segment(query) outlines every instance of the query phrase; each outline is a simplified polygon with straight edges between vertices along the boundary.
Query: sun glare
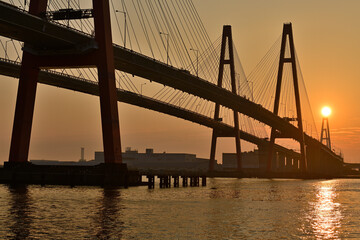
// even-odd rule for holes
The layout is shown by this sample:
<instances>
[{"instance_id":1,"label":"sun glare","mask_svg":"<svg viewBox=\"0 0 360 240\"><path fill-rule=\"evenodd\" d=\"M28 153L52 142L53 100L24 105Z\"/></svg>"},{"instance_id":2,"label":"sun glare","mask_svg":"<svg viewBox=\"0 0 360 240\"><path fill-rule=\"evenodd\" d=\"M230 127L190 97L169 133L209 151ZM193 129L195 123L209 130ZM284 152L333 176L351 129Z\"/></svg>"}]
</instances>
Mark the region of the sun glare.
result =
<instances>
[{"instance_id":1,"label":"sun glare","mask_svg":"<svg viewBox=\"0 0 360 240\"><path fill-rule=\"evenodd\" d=\"M327 106L326 106L322 108L321 112L323 116L324 117L328 117L331 113L331 108L330 108Z\"/></svg>"}]
</instances>

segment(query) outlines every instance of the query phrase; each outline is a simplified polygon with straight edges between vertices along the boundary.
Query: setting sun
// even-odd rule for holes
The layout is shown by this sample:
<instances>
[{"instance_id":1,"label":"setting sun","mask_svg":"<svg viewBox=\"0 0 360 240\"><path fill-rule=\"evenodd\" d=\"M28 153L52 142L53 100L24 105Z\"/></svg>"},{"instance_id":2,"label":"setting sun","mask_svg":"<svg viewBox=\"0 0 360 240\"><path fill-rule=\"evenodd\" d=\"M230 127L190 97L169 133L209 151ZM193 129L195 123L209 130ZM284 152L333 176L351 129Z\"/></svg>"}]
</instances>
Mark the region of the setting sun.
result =
<instances>
[{"instance_id":1,"label":"setting sun","mask_svg":"<svg viewBox=\"0 0 360 240\"><path fill-rule=\"evenodd\" d=\"M331 113L331 108L330 108L327 106L326 106L322 108L321 112L324 117L328 117Z\"/></svg>"}]
</instances>

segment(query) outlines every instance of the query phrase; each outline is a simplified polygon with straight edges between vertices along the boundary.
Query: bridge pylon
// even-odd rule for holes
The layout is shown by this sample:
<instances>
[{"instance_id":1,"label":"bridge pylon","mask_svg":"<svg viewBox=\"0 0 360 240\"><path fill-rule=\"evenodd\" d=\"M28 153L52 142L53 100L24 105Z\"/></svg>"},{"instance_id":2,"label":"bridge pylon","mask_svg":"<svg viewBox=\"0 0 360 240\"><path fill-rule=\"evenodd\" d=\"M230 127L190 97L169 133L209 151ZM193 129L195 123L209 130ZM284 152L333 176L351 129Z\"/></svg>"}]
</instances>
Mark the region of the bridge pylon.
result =
<instances>
[{"instance_id":1,"label":"bridge pylon","mask_svg":"<svg viewBox=\"0 0 360 240\"><path fill-rule=\"evenodd\" d=\"M301 107L297 72L295 51L293 37L292 27L291 23L285 23L283 26L282 40L281 45L279 65L277 79L276 91L275 96L273 114L278 115L281 87L283 75L283 69L285 64L291 64L293 80L295 101L296 105L296 111L297 115L296 119L298 127L298 132L295 134L299 134L298 139L299 139L301 156L300 157L300 169L303 173L307 171L307 165L306 150L302 120ZM268 152L268 158L267 171L270 172L274 150L275 138L277 137L288 136L288 133L282 133L272 127L270 140ZM285 56L285 51L287 40L290 48L290 56L288 57Z\"/></svg>"},{"instance_id":2,"label":"bridge pylon","mask_svg":"<svg viewBox=\"0 0 360 240\"><path fill-rule=\"evenodd\" d=\"M95 31L95 41L90 44L86 43L79 43L79 46L68 45L64 46L54 46L53 49L48 47L31 46L25 42L21 69L13 128L9 159L9 163L26 163L28 159L29 146L32 124L36 91L39 72L41 68L53 68L96 67L98 71L99 89L103 139L105 163L122 163L120 136L115 78L114 57L111 30L109 4L108 0L101 1L97 0L93 0L93 10ZM48 0L30 0L29 13L36 16L43 17L47 7ZM55 45L54 42L49 45Z\"/></svg>"},{"instance_id":3,"label":"bridge pylon","mask_svg":"<svg viewBox=\"0 0 360 240\"><path fill-rule=\"evenodd\" d=\"M331 145L330 134L329 122L328 117L323 117L322 122L321 135L320 142L324 144L324 142L326 143L325 146L326 146L330 149L331 149Z\"/></svg>"},{"instance_id":4,"label":"bridge pylon","mask_svg":"<svg viewBox=\"0 0 360 240\"><path fill-rule=\"evenodd\" d=\"M233 45L232 34L230 25L223 26L222 43L221 48L219 68L218 77L218 87L222 87L224 71L224 66L229 65L230 69L230 73L232 93L237 94L235 76L235 69L233 49ZM214 129L212 135L211 148L209 166L209 170L212 171L214 170L217 138L220 137L234 137L235 139L236 150L237 166L237 170L241 171L242 167L241 162L241 147L240 142L239 119L239 113L234 110L234 129L233 134L229 135L225 135L218 131ZM215 105L214 119L218 121L223 121L219 116L220 110L220 106L217 102ZM226 53L226 48L228 51L228 59L225 59Z\"/></svg>"}]
</instances>

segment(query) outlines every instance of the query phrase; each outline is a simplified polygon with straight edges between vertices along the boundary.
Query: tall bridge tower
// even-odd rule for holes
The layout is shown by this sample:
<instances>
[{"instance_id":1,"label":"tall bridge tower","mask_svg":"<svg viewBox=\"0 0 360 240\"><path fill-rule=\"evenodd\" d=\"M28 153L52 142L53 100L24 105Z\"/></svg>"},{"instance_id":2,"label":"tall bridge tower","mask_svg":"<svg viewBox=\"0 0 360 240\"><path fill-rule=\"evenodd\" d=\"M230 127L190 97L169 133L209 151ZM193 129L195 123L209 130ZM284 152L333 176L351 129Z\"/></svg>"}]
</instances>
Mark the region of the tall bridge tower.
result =
<instances>
[{"instance_id":1,"label":"tall bridge tower","mask_svg":"<svg viewBox=\"0 0 360 240\"><path fill-rule=\"evenodd\" d=\"M116 88L112 39L110 19L109 4L109 0L93 0L93 11L95 31L95 47L91 49L76 51L76 46L53 46L53 42L43 49L36 48L25 43L23 54L19 83L9 158L9 164L19 164L28 162L28 155L33 116L35 99L39 72L41 68L62 68L87 67L92 66L98 68L98 75L100 100L103 140L105 163L122 163L119 125ZM36 16L43 16L46 11L48 0L30 0L29 13Z\"/></svg>"},{"instance_id":2,"label":"tall bridge tower","mask_svg":"<svg viewBox=\"0 0 360 240\"><path fill-rule=\"evenodd\" d=\"M322 120L321 136L320 141L321 143L325 142L325 146L326 146L330 149L331 149L331 145L330 134L329 122L328 117L329 117L331 113L331 109L328 107L324 107L322 110L323 119Z\"/></svg>"},{"instance_id":3,"label":"tall bridge tower","mask_svg":"<svg viewBox=\"0 0 360 240\"><path fill-rule=\"evenodd\" d=\"M283 69L285 64L291 64L293 81L294 88L294 92L296 107L296 119L298 130L297 135L299 136L300 150L301 155L300 162L300 168L303 173L307 171L306 145L305 144L303 126L302 119L300 98L299 89L296 61L295 51L293 37L292 27L291 23L286 23L283 27L283 31L282 38L279 64L275 97L273 113L278 116L281 88L283 76ZM271 134L268 153L268 159L267 170L271 172L271 166L273 157L274 149L275 138L283 138L287 137L288 133L283 133L279 132L274 128L271 129ZM288 41L290 50L288 55L291 55L286 57L286 47Z\"/></svg>"},{"instance_id":4,"label":"tall bridge tower","mask_svg":"<svg viewBox=\"0 0 360 240\"><path fill-rule=\"evenodd\" d=\"M233 47L232 34L231 30L231 26L225 25L223 28L222 40L220 58L218 78L218 87L222 87L224 71L224 66L229 65L230 69L230 73L232 93L237 94L236 88L235 75L235 69ZM214 129L212 134L211 149L209 165L209 170L212 171L214 170L215 158L216 147L217 137L235 137L236 152L237 164L237 168L239 171L242 169L241 162L241 147L240 143L239 120L239 113L234 110L234 133L230 136L224 135ZM218 121L223 121L219 118L220 108L220 104L215 103L214 119ZM228 53L226 55L226 49L228 49ZM228 55L228 59L224 58Z\"/></svg>"}]
</instances>

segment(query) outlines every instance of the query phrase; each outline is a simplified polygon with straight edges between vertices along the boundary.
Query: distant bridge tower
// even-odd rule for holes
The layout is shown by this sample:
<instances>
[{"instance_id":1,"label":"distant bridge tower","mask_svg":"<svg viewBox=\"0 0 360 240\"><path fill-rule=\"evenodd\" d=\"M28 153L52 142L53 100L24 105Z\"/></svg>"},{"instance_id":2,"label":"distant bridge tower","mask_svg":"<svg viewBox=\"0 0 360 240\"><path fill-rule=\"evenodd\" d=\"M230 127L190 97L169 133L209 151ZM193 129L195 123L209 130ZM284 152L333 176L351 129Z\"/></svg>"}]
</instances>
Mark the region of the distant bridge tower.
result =
<instances>
[{"instance_id":1,"label":"distant bridge tower","mask_svg":"<svg viewBox=\"0 0 360 240\"><path fill-rule=\"evenodd\" d=\"M331 114L331 109L327 107L324 107L322 110L323 119L322 120L321 137L320 143L321 141L321 143L325 142L325 144L330 150L331 148L330 132L328 116Z\"/></svg>"},{"instance_id":2,"label":"distant bridge tower","mask_svg":"<svg viewBox=\"0 0 360 240\"><path fill-rule=\"evenodd\" d=\"M231 27L232 26L226 25L223 28L222 43L221 48L219 69L218 80L218 87L222 87L224 69L224 65L229 65L230 69L231 85L232 93L237 94L236 90L235 73L235 69L233 49L233 45ZM209 170L212 171L214 170L215 160L216 147L217 137L234 137L235 139L236 150L237 164L237 168L239 171L242 169L241 162L241 148L240 143L239 120L239 114L237 111L233 111L234 115L234 130L233 134L229 135L225 135L213 129L212 139L211 144L211 149L209 165ZM219 118L220 106L217 102L215 105L214 119L218 121L223 121ZM224 52L228 49L228 55ZM225 59L225 56L228 56L228 59Z\"/></svg>"},{"instance_id":3,"label":"distant bridge tower","mask_svg":"<svg viewBox=\"0 0 360 240\"><path fill-rule=\"evenodd\" d=\"M53 68L96 67L98 71L99 89L103 139L104 155L106 163L122 163L119 125L116 88L112 39L110 19L109 4L109 0L93 0L93 10L95 33L95 44L81 43L77 46L55 46L57 43L49 43L49 45L42 48L35 48L25 42L20 75L18 91L9 158L9 164L27 163L35 100L38 77L41 68ZM30 0L29 13L36 16L43 16L47 8L48 0ZM78 51L75 50L83 47L90 46L89 48Z\"/></svg>"},{"instance_id":4,"label":"distant bridge tower","mask_svg":"<svg viewBox=\"0 0 360 240\"><path fill-rule=\"evenodd\" d=\"M283 73L284 64L291 64L292 70L293 82L296 107L296 111L297 115L295 120L297 121L298 129L297 137L300 144L300 151L301 155L300 162L300 167L301 171L306 172L307 170L307 162L302 119L300 98L298 82L298 78L296 64L296 60L292 29L291 23L286 23L283 27L282 41L281 44L280 56L278 72L275 98L273 114L278 115L280 96ZM267 170L271 172L271 166L274 153L274 148L275 138L279 137L286 138L290 133L281 133L272 126L268 154L268 161ZM287 40L289 41L290 53L290 57L285 57L285 51Z\"/></svg>"}]
</instances>

